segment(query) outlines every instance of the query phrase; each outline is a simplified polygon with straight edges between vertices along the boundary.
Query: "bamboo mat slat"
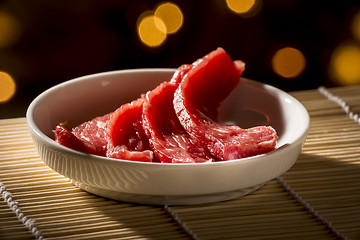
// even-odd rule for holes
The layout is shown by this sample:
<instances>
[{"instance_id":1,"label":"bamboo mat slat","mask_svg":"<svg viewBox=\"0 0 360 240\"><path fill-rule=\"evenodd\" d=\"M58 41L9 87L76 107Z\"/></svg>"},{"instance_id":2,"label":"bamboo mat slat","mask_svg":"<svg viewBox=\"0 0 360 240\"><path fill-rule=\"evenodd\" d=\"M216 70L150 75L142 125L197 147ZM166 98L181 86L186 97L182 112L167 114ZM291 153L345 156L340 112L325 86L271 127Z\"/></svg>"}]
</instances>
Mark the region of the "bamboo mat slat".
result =
<instances>
[{"instance_id":1,"label":"bamboo mat slat","mask_svg":"<svg viewBox=\"0 0 360 240\"><path fill-rule=\"evenodd\" d=\"M325 89L328 96L317 89L290 93L301 101L309 112L311 119L311 126L309 134L300 157L292 168L280 177L268 182L258 190L244 197L223 202L190 206L151 206L120 202L93 195L77 188L67 179L46 166L38 156L27 128L25 118L5 119L0 120L0 181L3 194L0 194L0 239L32 239L39 235L47 239L189 239L337 239L341 237L360 240L360 124L353 116L360 113L360 86ZM34 225L38 231L33 235L8 204L5 191L9 193L21 211Z\"/></svg>"}]
</instances>

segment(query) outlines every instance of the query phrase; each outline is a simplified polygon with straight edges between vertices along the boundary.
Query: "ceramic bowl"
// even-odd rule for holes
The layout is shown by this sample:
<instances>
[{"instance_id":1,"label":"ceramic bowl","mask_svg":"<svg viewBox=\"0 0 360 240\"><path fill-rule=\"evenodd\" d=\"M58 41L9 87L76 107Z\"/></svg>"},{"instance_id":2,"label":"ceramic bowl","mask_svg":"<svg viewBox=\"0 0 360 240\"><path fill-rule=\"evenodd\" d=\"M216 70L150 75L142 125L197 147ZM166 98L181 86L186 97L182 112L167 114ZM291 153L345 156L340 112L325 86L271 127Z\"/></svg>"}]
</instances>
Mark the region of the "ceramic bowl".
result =
<instances>
[{"instance_id":1,"label":"ceramic bowl","mask_svg":"<svg viewBox=\"0 0 360 240\"><path fill-rule=\"evenodd\" d=\"M277 130L279 137L276 150L269 153L252 157L221 162L207 163L179 164L148 163L114 159L87 154L64 147L53 140L53 129L60 123L65 121L74 126L93 118L113 111L121 105L137 98L142 94L152 89L162 82L170 79L175 69L137 69L115 71L95 74L70 80L50 88L35 98L28 108L26 116L29 128L38 152L42 160L51 168L66 177L70 178L76 186L89 192L105 197L123 201L147 204L161 204L182 205L208 203L232 199L250 193L268 181L273 179L287 171L296 161L300 153L309 129L309 116L302 104L290 95L274 87L248 79L241 79L240 84L224 102L220 110L220 119L224 122L233 122L244 128L263 124L270 125Z\"/></svg>"}]
</instances>

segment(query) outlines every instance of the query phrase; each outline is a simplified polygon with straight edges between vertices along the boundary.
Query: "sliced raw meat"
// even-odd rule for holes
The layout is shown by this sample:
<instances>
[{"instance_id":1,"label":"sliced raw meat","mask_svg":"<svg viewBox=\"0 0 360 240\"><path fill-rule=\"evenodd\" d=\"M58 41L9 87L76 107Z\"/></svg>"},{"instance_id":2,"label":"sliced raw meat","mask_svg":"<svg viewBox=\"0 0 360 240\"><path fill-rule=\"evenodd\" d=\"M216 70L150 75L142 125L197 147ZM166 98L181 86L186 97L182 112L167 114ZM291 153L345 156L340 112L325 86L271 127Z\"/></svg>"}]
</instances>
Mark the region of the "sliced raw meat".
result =
<instances>
[{"instance_id":1,"label":"sliced raw meat","mask_svg":"<svg viewBox=\"0 0 360 240\"><path fill-rule=\"evenodd\" d=\"M228 126L215 122L221 101L225 99L238 83L241 75L244 69L244 64L240 61L233 62L223 49L219 48L203 58L194 63L194 67L185 75L174 95L174 107L180 122L188 134L200 145L208 149L217 158L224 160L236 159L255 155L268 152L274 149L277 141L277 135L274 129L270 127L256 127L249 129L242 129L236 126Z\"/></svg>"},{"instance_id":2,"label":"sliced raw meat","mask_svg":"<svg viewBox=\"0 0 360 240\"><path fill-rule=\"evenodd\" d=\"M175 80L173 81L163 83L153 90L147 93L143 108L143 125L155 155L162 163L193 163L212 162L214 159L208 150L194 144L193 140L185 131L181 125L175 113L172 101L173 101L174 93L178 85Z\"/></svg>"},{"instance_id":3,"label":"sliced raw meat","mask_svg":"<svg viewBox=\"0 0 360 240\"><path fill-rule=\"evenodd\" d=\"M111 115L111 113L110 113L103 116L94 118L90 121L88 121L77 126L72 129L72 133L78 138L90 145L94 148L97 150L94 154L98 155L105 156L107 149L107 140L106 131L107 125Z\"/></svg>"},{"instance_id":4,"label":"sliced raw meat","mask_svg":"<svg viewBox=\"0 0 360 240\"><path fill-rule=\"evenodd\" d=\"M55 128L54 133L55 140L61 144L70 148L87 153L105 156L107 148L107 142L105 132L106 126L108 121L110 117L110 114L107 114L101 117L97 117L90 121L84 123L74 128L70 131L63 126L59 125Z\"/></svg>"},{"instance_id":5,"label":"sliced raw meat","mask_svg":"<svg viewBox=\"0 0 360 240\"><path fill-rule=\"evenodd\" d=\"M112 114L106 130L108 141L108 149L106 155L109 157L128 160L151 162L153 158L153 153L150 149L149 142L142 126L142 113L144 98L139 99L123 105Z\"/></svg>"},{"instance_id":6,"label":"sliced raw meat","mask_svg":"<svg viewBox=\"0 0 360 240\"><path fill-rule=\"evenodd\" d=\"M71 148L71 149L87 153L93 154L97 154L97 152L96 148L92 144L87 141L77 138L73 133L63 126L59 125L58 125L53 132L54 132L55 141L56 141L62 145Z\"/></svg>"},{"instance_id":7,"label":"sliced raw meat","mask_svg":"<svg viewBox=\"0 0 360 240\"><path fill-rule=\"evenodd\" d=\"M108 149L107 153L107 157L119 159L135 161L148 162L152 162L153 160L153 153L151 150L137 151L131 151L124 145L119 146L113 147Z\"/></svg>"},{"instance_id":8,"label":"sliced raw meat","mask_svg":"<svg viewBox=\"0 0 360 240\"><path fill-rule=\"evenodd\" d=\"M191 64L184 64L177 68L177 69L171 79L170 82L177 84L179 84L185 76L189 71L190 70L195 66Z\"/></svg>"},{"instance_id":9,"label":"sliced raw meat","mask_svg":"<svg viewBox=\"0 0 360 240\"><path fill-rule=\"evenodd\" d=\"M112 113L107 114L101 117L97 117L91 120L74 127L71 132L64 127L59 125L54 131L55 140L61 144L70 148L87 153L114 158L127 160L151 162L153 158L153 152L149 148L149 144L143 129L142 126L142 105L145 99L138 99L138 100L125 104Z\"/></svg>"},{"instance_id":10,"label":"sliced raw meat","mask_svg":"<svg viewBox=\"0 0 360 240\"><path fill-rule=\"evenodd\" d=\"M226 126L216 122L220 103L225 99L238 83L244 68L244 63L240 61L233 61L221 47L191 64L185 64L179 67L169 82L164 82L153 90L148 92L145 97L123 105L114 112L81 124L70 131L60 124L54 131L55 139L61 144L73 149L93 154L115 158L146 162L157 161L173 163L211 162L217 160L227 160L251 156L274 150L277 138L275 130L270 127L257 127L249 129L242 129L236 126Z\"/></svg>"},{"instance_id":11,"label":"sliced raw meat","mask_svg":"<svg viewBox=\"0 0 360 240\"><path fill-rule=\"evenodd\" d=\"M233 61L227 53L222 48L218 48L192 64L192 68L188 70L181 83L182 88L186 90L183 93L185 99L201 112L216 122L218 114L218 108L220 104L238 84L240 80L240 77L245 68L244 63L240 61Z\"/></svg>"}]
</instances>

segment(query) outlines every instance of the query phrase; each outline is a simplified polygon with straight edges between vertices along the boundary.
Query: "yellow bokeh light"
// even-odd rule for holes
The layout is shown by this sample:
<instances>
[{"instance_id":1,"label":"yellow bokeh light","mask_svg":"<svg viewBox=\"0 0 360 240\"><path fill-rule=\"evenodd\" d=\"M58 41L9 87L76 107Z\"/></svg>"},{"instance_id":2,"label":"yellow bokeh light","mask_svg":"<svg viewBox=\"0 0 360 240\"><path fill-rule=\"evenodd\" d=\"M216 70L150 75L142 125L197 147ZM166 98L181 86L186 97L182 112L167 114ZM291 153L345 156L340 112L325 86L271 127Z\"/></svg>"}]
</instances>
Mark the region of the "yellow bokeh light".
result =
<instances>
[{"instance_id":1,"label":"yellow bokeh light","mask_svg":"<svg viewBox=\"0 0 360 240\"><path fill-rule=\"evenodd\" d=\"M298 50L294 48L290 47L286 47L277 51L274 55L272 59L272 66L274 71L279 75L286 78L293 78L298 76L304 71L306 63L306 60L303 54Z\"/></svg>"},{"instance_id":2,"label":"yellow bokeh light","mask_svg":"<svg viewBox=\"0 0 360 240\"><path fill-rule=\"evenodd\" d=\"M148 46L153 47L155 47L161 45L165 40L167 36L166 33L167 32L166 27L164 23L160 18L153 15L145 14L144 15L140 17L140 20L138 26L138 34L142 42Z\"/></svg>"},{"instance_id":3,"label":"yellow bokeh light","mask_svg":"<svg viewBox=\"0 0 360 240\"><path fill-rule=\"evenodd\" d=\"M354 38L355 38L360 41L360 10L354 17L352 21L352 24L351 29L354 36Z\"/></svg>"},{"instance_id":4,"label":"yellow bokeh light","mask_svg":"<svg viewBox=\"0 0 360 240\"><path fill-rule=\"evenodd\" d=\"M154 12L150 11L144 12L138 19L137 29L140 40L146 45L150 47L157 47L161 45L166 39L168 34L172 34L176 32L180 29L183 24L183 16L182 12L179 7L175 4L168 2L166 2L161 4L156 8Z\"/></svg>"},{"instance_id":5,"label":"yellow bokeh light","mask_svg":"<svg viewBox=\"0 0 360 240\"><path fill-rule=\"evenodd\" d=\"M259 11L261 7L261 0L226 0L226 3L229 9L238 14L245 17L250 17L256 15Z\"/></svg>"},{"instance_id":6,"label":"yellow bokeh light","mask_svg":"<svg viewBox=\"0 0 360 240\"><path fill-rule=\"evenodd\" d=\"M329 69L330 75L333 80L343 85L347 85L360 84L360 47L358 44L349 42L351 43L345 43L337 47L333 53L331 57Z\"/></svg>"},{"instance_id":7,"label":"yellow bokeh light","mask_svg":"<svg viewBox=\"0 0 360 240\"><path fill-rule=\"evenodd\" d=\"M183 23L183 15L179 7L176 5L172 3L167 2L162 4L157 7L155 11L154 16L160 18L166 26L167 34L172 34L178 31L182 25Z\"/></svg>"},{"instance_id":8,"label":"yellow bokeh light","mask_svg":"<svg viewBox=\"0 0 360 240\"><path fill-rule=\"evenodd\" d=\"M226 0L226 2L229 8L233 11L237 13L243 13L247 12L254 6L255 2L255 0Z\"/></svg>"},{"instance_id":9,"label":"yellow bokeh light","mask_svg":"<svg viewBox=\"0 0 360 240\"><path fill-rule=\"evenodd\" d=\"M16 89L16 85L15 82L12 77L8 74L0 71L0 103L6 102L7 101L11 99L11 98L14 94Z\"/></svg>"},{"instance_id":10,"label":"yellow bokeh light","mask_svg":"<svg viewBox=\"0 0 360 240\"><path fill-rule=\"evenodd\" d=\"M16 18L10 14L4 11L0 11L0 47L6 47L10 46L16 42L20 34L20 26Z\"/></svg>"}]
</instances>

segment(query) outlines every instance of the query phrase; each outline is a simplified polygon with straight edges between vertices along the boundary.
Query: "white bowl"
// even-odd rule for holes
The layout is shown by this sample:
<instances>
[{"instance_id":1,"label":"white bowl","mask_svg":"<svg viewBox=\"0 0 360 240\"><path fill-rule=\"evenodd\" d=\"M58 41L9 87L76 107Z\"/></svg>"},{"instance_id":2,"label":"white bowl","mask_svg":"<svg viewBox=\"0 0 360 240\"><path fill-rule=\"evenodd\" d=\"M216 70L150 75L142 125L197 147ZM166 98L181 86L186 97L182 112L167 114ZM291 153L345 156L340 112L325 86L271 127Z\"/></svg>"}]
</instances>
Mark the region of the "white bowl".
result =
<instances>
[{"instance_id":1,"label":"white bowl","mask_svg":"<svg viewBox=\"0 0 360 240\"><path fill-rule=\"evenodd\" d=\"M213 202L231 199L244 195L256 189L268 181L284 173L294 164L300 153L308 131L310 121L308 113L301 103L287 93L271 86L243 78L236 89L222 105L220 110L221 120L235 122L242 127L261 124L269 124L277 130L279 139L276 150L269 153L247 158L221 162L207 163L179 164L148 163L114 159L87 154L67 148L54 141L52 131L60 122L68 121L71 125L76 125L93 118L113 111L121 105L137 98L162 82L169 80L175 69L138 69L136 70L124 70L101 73L77 78L57 85L40 94L30 105L27 111L27 120L30 131L41 159L51 168L72 180L75 185L85 190L98 195L118 200L150 204L196 204Z\"/></svg>"}]
</instances>

